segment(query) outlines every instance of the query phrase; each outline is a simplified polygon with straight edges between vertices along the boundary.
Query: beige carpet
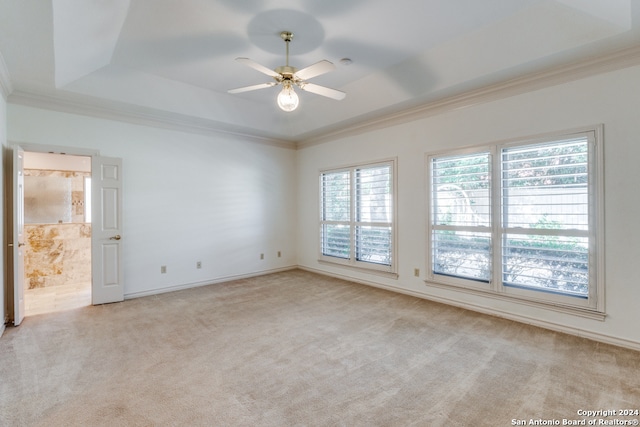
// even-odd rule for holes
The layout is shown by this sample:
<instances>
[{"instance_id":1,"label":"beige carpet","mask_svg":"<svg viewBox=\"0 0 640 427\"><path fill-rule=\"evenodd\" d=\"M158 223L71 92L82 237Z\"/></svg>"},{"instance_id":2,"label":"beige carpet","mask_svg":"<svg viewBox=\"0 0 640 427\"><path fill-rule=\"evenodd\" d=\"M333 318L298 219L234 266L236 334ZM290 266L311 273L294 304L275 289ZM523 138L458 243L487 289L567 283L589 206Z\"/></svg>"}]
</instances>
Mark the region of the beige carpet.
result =
<instances>
[{"instance_id":1,"label":"beige carpet","mask_svg":"<svg viewBox=\"0 0 640 427\"><path fill-rule=\"evenodd\" d=\"M113 304L27 318L19 328L8 328L0 342L0 426L375 426L509 426L513 419L582 419L577 410L640 408L640 353L364 286L296 270L282 273L143 298Z\"/></svg>"}]
</instances>

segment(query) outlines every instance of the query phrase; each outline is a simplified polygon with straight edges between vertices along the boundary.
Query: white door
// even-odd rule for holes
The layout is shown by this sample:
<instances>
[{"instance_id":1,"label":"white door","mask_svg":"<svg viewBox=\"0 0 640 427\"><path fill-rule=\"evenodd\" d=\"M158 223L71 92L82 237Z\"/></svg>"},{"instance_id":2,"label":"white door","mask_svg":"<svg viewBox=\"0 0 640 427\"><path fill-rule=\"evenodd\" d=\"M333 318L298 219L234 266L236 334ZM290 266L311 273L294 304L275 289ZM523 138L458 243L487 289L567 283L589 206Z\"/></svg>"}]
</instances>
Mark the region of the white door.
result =
<instances>
[{"instance_id":1,"label":"white door","mask_svg":"<svg viewBox=\"0 0 640 427\"><path fill-rule=\"evenodd\" d=\"M93 305L122 301L124 298L124 290L122 264L122 160L118 158L112 158L93 156L92 161L92 301Z\"/></svg>"},{"instance_id":2,"label":"white door","mask_svg":"<svg viewBox=\"0 0 640 427\"><path fill-rule=\"evenodd\" d=\"M9 310L9 314L12 319L15 326L18 326L24 318L25 309L24 292L24 224L24 152L20 147L14 146L13 153L11 179L11 185L12 197L8 200L11 204L12 218L12 229L11 240L9 244L11 248L10 252L12 259L9 267L13 276L13 285L10 294L13 294L13 309ZM11 304L11 298L9 298L9 304Z\"/></svg>"}]
</instances>

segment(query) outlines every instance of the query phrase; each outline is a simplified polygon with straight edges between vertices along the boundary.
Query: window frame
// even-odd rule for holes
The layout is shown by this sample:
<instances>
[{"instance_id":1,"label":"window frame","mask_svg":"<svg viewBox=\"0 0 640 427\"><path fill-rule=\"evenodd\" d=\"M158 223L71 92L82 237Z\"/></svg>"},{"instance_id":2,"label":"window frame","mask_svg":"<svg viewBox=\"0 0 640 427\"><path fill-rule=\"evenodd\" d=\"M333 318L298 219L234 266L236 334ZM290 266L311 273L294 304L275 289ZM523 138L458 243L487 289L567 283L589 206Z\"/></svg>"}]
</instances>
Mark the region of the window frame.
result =
<instances>
[{"instance_id":1,"label":"window frame","mask_svg":"<svg viewBox=\"0 0 640 427\"><path fill-rule=\"evenodd\" d=\"M431 155L427 155L427 192L426 196L427 206L427 280L432 281L446 285L456 286L479 290L490 290L492 276L486 281L469 279L451 275L433 273L433 247L432 242L433 230L438 229L444 230L453 228L450 226L433 226L433 209L434 203L432 190L433 184L431 170L431 160L435 158L448 157L461 157L481 154L484 153L489 153L489 166L491 170L493 153L485 147L474 147L447 151ZM490 232L490 236L493 237L494 229L493 224L490 220L490 227L479 226L474 229L478 232ZM472 232L473 226L459 226L460 231L465 231ZM489 190L491 199L493 200L493 185ZM493 212L493 203L491 207L491 212Z\"/></svg>"},{"instance_id":2,"label":"window frame","mask_svg":"<svg viewBox=\"0 0 640 427\"><path fill-rule=\"evenodd\" d=\"M387 159L332 168L321 169L318 174L319 189L318 187L319 200L318 257L319 262L345 267L368 271L374 273L397 278L397 158ZM356 170L374 168L389 165L390 173L389 197L391 202L391 222L364 221L358 220L359 215L356 208L359 204L356 181L357 177ZM383 226L387 225L391 228L390 245L390 265L357 260L357 249L356 236L358 227L364 224L370 224L374 226ZM323 214L324 203L323 178L324 174L338 173L349 172L349 201L350 205L349 216L349 221L341 221L325 220ZM349 227L350 245L349 258L343 258L323 254L323 226L331 224L345 225Z\"/></svg>"},{"instance_id":3,"label":"window frame","mask_svg":"<svg viewBox=\"0 0 640 427\"><path fill-rule=\"evenodd\" d=\"M604 200L603 125L589 127L499 142L480 146L429 153L425 155L427 216L426 226L427 256L426 281L427 285L459 290L475 294L511 301L515 300L530 305L555 309L562 312L581 315L603 321L605 315L604 282ZM588 183L588 237L589 289L586 298L503 284L502 241L510 229L503 226L502 169L502 150L522 146L558 142L586 136L588 147L587 171ZM491 219L490 280L486 282L445 275L434 272L433 251L433 230L438 228L433 226L433 182L432 161L437 158L463 156L478 153L489 153L491 177L490 184L491 203L490 214Z\"/></svg>"}]
</instances>

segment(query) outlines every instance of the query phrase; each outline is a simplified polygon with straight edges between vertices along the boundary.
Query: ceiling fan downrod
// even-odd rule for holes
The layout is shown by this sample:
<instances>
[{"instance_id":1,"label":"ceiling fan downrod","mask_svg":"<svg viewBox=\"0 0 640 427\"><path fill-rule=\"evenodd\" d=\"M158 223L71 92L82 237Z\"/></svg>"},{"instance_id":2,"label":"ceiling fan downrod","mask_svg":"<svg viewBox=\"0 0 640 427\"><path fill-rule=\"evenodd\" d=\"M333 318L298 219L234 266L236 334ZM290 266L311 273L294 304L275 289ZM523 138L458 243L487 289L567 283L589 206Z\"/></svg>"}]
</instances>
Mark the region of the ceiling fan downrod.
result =
<instances>
[{"instance_id":1,"label":"ceiling fan downrod","mask_svg":"<svg viewBox=\"0 0 640 427\"><path fill-rule=\"evenodd\" d=\"M280 36L286 45L286 65L277 67L275 71L280 74L283 80L294 81L294 75L298 70L294 67L289 66L289 44L292 40L293 36L293 33L286 31L281 31Z\"/></svg>"},{"instance_id":2,"label":"ceiling fan downrod","mask_svg":"<svg viewBox=\"0 0 640 427\"><path fill-rule=\"evenodd\" d=\"M280 34L281 38L285 41L286 47L286 66L289 67L289 44L292 40L294 34L288 31L282 31Z\"/></svg>"}]
</instances>

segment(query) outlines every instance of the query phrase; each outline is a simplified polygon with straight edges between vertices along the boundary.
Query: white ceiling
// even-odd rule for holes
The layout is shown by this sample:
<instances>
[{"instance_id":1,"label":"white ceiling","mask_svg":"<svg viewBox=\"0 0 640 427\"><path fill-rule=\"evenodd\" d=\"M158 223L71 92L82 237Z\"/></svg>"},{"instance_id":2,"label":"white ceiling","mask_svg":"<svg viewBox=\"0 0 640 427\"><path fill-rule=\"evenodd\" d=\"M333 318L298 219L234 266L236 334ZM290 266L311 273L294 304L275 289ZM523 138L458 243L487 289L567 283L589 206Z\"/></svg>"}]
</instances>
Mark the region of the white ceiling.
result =
<instances>
[{"instance_id":1,"label":"white ceiling","mask_svg":"<svg viewBox=\"0 0 640 427\"><path fill-rule=\"evenodd\" d=\"M291 141L298 141L365 120L552 67L640 44L640 0L207 0L0 0L0 49L15 94L34 94L71 102L116 105L158 115L189 118L217 129ZM285 29L293 32L290 64L301 69L324 58L336 64L336 71L314 78L312 82L347 92L347 98L340 102L303 92L299 109L291 113L280 112L275 103L278 87L234 95L227 94L227 89L268 82L270 78L233 60L245 56L272 69L284 64L285 46L278 34ZM351 65L342 65L341 58L351 58Z\"/></svg>"}]
</instances>

